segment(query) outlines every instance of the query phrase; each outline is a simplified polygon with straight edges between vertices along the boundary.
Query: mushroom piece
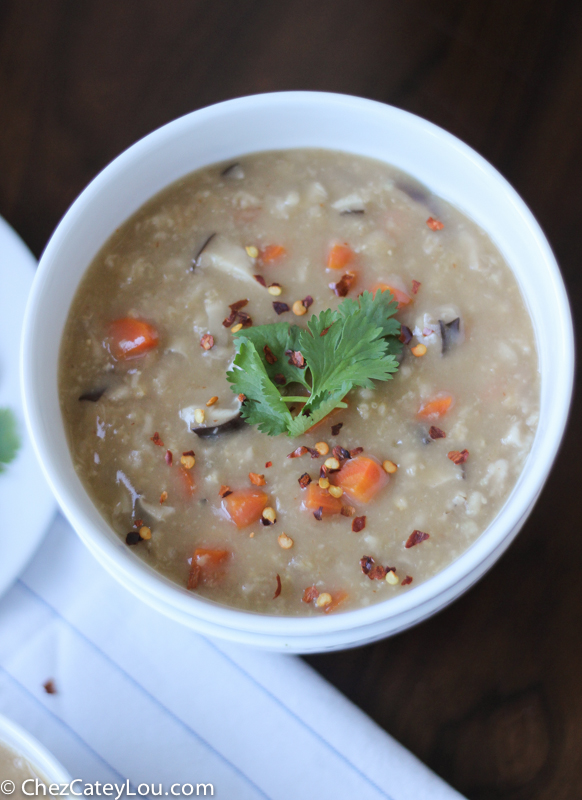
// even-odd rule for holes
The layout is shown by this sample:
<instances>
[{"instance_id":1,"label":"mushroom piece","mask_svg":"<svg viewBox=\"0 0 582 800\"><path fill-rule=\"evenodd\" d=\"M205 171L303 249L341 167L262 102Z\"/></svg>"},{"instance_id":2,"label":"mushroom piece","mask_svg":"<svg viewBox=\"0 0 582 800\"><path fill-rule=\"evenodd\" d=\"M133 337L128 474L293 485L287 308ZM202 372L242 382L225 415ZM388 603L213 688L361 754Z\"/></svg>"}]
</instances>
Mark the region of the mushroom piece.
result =
<instances>
[{"instance_id":1,"label":"mushroom piece","mask_svg":"<svg viewBox=\"0 0 582 800\"><path fill-rule=\"evenodd\" d=\"M439 324L442 343L442 348L441 353L443 356L456 344L462 343L463 339L461 328L461 322L460 317L457 317L451 321L446 323L439 319Z\"/></svg>"},{"instance_id":2,"label":"mushroom piece","mask_svg":"<svg viewBox=\"0 0 582 800\"><path fill-rule=\"evenodd\" d=\"M233 432L243 427L246 423L240 412L228 420L217 425L191 427L191 431L201 438L209 439Z\"/></svg>"}]
</instances>

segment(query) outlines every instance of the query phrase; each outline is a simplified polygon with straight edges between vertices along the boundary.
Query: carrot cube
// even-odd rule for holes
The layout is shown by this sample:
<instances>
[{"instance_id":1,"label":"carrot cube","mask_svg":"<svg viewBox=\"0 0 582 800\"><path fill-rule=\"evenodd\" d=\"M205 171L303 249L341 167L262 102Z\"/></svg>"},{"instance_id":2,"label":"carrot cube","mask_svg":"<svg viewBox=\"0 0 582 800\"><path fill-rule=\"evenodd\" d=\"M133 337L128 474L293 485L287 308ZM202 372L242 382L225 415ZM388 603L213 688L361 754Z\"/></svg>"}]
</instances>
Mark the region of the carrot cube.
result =
<instances>
[{"instance_id":1,"label":"carrot cube","mask_svg":"<svg viewBox=\"0 0 582 800\"><path fill-rule=\"evenodd\" d=\"M303 508L315 512L321 507L323 515L327 516L341 513L342 503L339 498L334 498L326 489L322 489L317 482L313 481L308 485L303 498Z\"/></svg>"},{"instance_id":2,"label":"carrot cube","mask_svg":"<svg viewBox=\"0 0 582 800\"><path fill-rule=\"evenodd\" d=\"M379 462L369 456L358 456L345 462L340 471L330 476L330 480L337 486L341 487L352 500L362 503L367 503L389 482L389 477Z\"/></svg>"},{"instance_id":3,"label":"carrot cube","mask_svg":"<svg viewBox=\"0 0 582 800\"><path fill-rule=\"evenodd\" d=\"M261 517L262 513L268 502L268 495L259 488L252 487L233 491L222 500L222 506L231 520L235 523L238 528L244 528L258 521Z\"/></svg>"}]
</instances>

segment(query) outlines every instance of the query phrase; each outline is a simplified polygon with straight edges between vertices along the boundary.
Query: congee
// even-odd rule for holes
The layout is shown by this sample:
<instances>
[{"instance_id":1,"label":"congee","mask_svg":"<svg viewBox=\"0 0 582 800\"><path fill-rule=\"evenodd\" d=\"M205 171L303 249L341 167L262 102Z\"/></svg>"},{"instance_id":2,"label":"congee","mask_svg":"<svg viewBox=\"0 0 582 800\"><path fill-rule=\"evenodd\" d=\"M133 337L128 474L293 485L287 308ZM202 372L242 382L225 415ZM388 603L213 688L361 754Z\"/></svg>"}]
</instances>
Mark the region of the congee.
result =
<instances>
[{"instance_id":1,"label":"congee","mask_svg":"<svg viewBox=\"0 0 582 800\"><path fill-rule=\"evenodd\" d=\"M14 790L2 792L15 800L24 800L25 797L38 795L36 788L38 784L45 784L49 783L34 766L21 754L16 751L5 742L0 741L0 780L5 781L11 781L14 785ZM41 794L43 790L39 789Z\"/></svg>"},{"instance_id":2,"label":"congee","mask_svg":"<svg viewBox=\"0 0 582 800\"><path fill-rule=\"evenodd\" d=\"M255 154L192 173L160 192L117 229L90 265L72 303L61 347L59 398L77 473L104 518L137 556L187 590L218 603L252 611L291 616L341 612L391 598L434 576L468 548L499 513L521 471L535 435L539 408L539 374L532 325L515 278L488 235L462 213L395 168L375 160L337 152L305 149Z\"/></svg>"}]
</instances>

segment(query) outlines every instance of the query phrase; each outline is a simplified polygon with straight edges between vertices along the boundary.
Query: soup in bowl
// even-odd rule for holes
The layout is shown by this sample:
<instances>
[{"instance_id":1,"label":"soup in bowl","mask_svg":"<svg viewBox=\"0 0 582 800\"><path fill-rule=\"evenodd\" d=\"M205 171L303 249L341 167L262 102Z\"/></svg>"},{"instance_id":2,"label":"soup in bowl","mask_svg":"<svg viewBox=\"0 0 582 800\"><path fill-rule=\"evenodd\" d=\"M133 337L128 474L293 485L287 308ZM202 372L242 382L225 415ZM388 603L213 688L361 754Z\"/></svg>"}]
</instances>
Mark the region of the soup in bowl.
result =
<instances>
[{"instance_id":1,"label":"soup in bowl","mask_svg":"<svg viewBox=\"0 0 582 800\"><path fill-rule=\"evenodd\" d=\"M572 382L572 332L564 289L549 247L527 209L503 179L468 147L423 120L368 100L292 92L231 101L179 119L133 146L97 177L69 211L44 253L27 316L23 354L23 376L28 417L43 465L65 512L91 550L126 586L156 607L205 633L278 649L310 651L363 643L402 629L449 603L489 567L518 532L546 478L565 424Z\"/></svg>"}]
</instances>

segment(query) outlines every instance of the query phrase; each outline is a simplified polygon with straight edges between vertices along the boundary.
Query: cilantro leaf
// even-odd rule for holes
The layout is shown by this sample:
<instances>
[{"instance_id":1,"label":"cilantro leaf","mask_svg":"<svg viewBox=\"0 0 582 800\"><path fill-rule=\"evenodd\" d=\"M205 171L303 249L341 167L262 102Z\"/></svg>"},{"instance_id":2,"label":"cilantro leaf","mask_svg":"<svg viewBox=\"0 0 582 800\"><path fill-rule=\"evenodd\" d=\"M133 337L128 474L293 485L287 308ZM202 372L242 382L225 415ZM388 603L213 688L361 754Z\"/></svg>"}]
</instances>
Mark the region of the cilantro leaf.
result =
<instances>
[{"instance_id":1,"label":"cilantro leaf","mask_svg":"<svg viewBox=\"0 0 582 800\"><path fill-rule=\"evenodd\" d=\"M241 410L244 419L251 424L257 424L261 431L270 435L276 435L287 431L292 418L276 386L270 379L263 363L253 343L245 340L240 342L238 352L233 363L234 369L227 373L227 378L233 385L234 391L245 394L250 402L243 403Z\"/></svg>"},{"instance_id":2,"label":"cilantro leaf","mask_svg":"<svg viewBox=\"0 0 582 800\"><path fill-rule=\"evenodd\" d=\"M248 328L236 335L237 354L227 377L235 393L243 393L247 398L242 410L243 416L249 423L258 425L261 431L274 435L285 432L292 436L299 436L337 407L342 407L345 395L355 386L372 387L375 380L387 381L398 368L396 357L403 347L399 341L400 325L393 317L398 305L389 292L372 294L365 291L357 300L345 299L336 310L328 309L310 319L306 329L283 322ZM310 393L299 397L282 394L290 383L299 384ZM288 351L299 351L305 362L304 369L289 362ZM294 416L286 403L302 402L301 410Z\"/></svg>"},{"instance_id":3,"label":"cilantro leaf","mask_svg":"<svg viewBox=\"0 0 582 800\"><path fill-rule=\"evenodd\" d=\"M244 341L252 342L258 354L260 355L269 378L274 381L276 376L283 376L286 383L298 383L310 390L310 386L305 377L305 371L289 363L289 357L285 351L299 349L299 337L301 330L299 326L286 323L272 323L274 324L245 328L235 335L235 342ZM269 348L276 361L270 364L265 353L265 344Z\"/></svg>"},{"instance_id":4,"label":"cilantro leaf","mask_svg":"<svg viewBox=\"0 0 582 800\"><path fill-rule=\"evenodd\" d=\"M20 446L20 438L17 431L17 424L16 419L12 411L3 407L0 411L0 472L2 472L5 465L9 463L15 458Z\"/></svg>"}]
</instances>

